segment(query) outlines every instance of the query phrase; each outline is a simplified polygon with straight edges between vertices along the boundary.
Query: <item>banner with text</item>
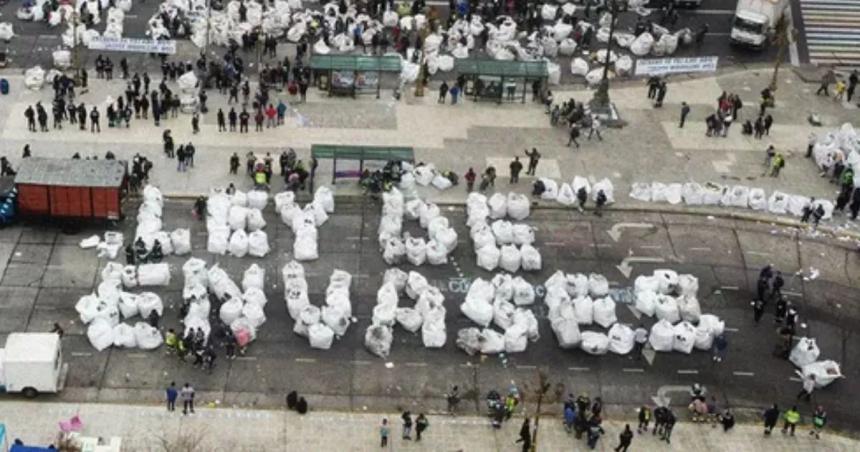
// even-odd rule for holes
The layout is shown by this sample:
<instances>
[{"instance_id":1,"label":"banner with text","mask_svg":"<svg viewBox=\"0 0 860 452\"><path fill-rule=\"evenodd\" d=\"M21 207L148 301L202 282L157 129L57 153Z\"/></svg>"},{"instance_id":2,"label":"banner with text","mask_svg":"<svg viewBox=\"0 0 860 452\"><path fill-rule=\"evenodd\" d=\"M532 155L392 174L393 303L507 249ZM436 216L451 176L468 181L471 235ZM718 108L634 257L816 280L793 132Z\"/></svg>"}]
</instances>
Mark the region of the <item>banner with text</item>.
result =
<instances>
[{"instance_id":1,"label":"banner with text","mask_svg":"<svg viewBox=\"0 0 860 452\"><path fill-rule=\"evenodd\" d=\"M88 48L92 50L125 52L164 54L172 55L176 53L176 41L172 40L162 40L142 39L122 38L118 39L99 36L91 39L89 43Z\"/></svg>"},{"instance_id":2,"label":"banner with text","mask_svg":"<svg viewBox=\"0 0 860 452\"><path fill-rule=\"evenodd\" d=\"M716 71L719 56L711 57L672 58L652 59L639 59L636 64L635 75L655 75L675 73L704 72L712 72Z\"/></svg>"}]
</instances>

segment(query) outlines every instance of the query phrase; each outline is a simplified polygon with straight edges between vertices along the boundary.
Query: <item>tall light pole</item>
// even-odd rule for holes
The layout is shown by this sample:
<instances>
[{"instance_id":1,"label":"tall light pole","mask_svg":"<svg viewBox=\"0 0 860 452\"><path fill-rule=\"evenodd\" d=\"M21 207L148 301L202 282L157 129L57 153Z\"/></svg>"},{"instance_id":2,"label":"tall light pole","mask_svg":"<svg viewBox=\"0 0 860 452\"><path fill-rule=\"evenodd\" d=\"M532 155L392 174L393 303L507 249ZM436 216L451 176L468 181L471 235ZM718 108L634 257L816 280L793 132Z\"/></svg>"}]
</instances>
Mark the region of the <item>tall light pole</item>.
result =
<instances>
[{"instance_id":1,"label":"tall light pole","mask_svg":"<svg viewBox=\"0 0 860 452\"><path fill-rule=\"evenodd\" d=\"M537 394L537 404L534 419L534 427L532 433L532 440L530 452L537 452L537 447L539 424L543 399L550 388L550 384L545 373L539 370L538 375L538 386L536 390Z\"/></svg>"},{"instance_id":2,"label":"tall light pole","mask_svg":"<svg viewBox=\"0 0 860 452\"><path fill-rule=\"evenodd\" d=\"M791 27L784 10L774 27L774 35L771 41L778 45L778 49L772 77L769 87L771 92L775 92L777 88L777 80L779 69L784 59L789 44L795 40L796 36L796 30Z\"/></svg>"},{"instance_id":3,"label":"tall light pole","mask_svg":"<svg viewBox=\"0 0 860 452\"><path fill-rule=\"evenodd\" d=\"M609 86L608 72L611 62L610 58L613 38L619 10L616 0L611 0L610 7L611 18L609 27L609 37L607 45L602 78L595 93L590 103L592 112L598 111L607 113L610 107Z\"/></svg>"},{"instance_id":4,"label":"tall light pole","mask_svg":"<svg viewBox=\"0 0 860 452\"><path fill-rule=\"evenodd\" d=\"M76 85L80 85L82 78L81 70L80 53L78 35L77 31L79 23L79 13L76 11L72 11L71 16L73 29L72 56L72 66L74 71L73 78Z\"/></svg>"}]
</instances>

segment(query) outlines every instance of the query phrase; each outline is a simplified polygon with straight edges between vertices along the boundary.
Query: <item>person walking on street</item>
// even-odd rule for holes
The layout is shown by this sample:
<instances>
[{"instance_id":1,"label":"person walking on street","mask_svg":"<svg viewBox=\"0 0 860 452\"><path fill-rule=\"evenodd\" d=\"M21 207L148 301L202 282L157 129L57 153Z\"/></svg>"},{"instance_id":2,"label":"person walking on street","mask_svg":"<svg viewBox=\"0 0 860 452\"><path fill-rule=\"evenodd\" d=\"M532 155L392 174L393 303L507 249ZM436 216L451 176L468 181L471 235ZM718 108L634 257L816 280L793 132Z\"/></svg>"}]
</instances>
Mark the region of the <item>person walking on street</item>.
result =
<instances>
[{"instance_id":1,"label":"person walking on street","mask_svg":"<svg viewBox=\"0 0 860 452\"><path fill-rule=\"evenodd\" d=\"M196 111L192 116L192 121L191 119L193 135L194 134L198 134L200 130L199 125L199 119L200 121L199 115Z\"/></svg>"},{"instance_id":2,"label":"person walking on street","mask_svg":"<svg viewBox=\"0 0 860 452\"><path fill-rule=\"evenodd\" d=\"M515 158L510 164L510 184L514 184L518 183L519 174L523 167L522 163L519 161L519 157L515 157Z\"/></svg>"},{"instance_id":3,"label":"person walking on street","mask_svg":"<svg viewBox=\"0 0 860 452\"><path fill-rule=\"evenodd\" d=\"M522 452L528 452L531 450L531 446L532 440L530 428L530 420L527 416L523 422L519 433L519 437L516 441L516 443L522 443Z\"/></svg>"},{"instance_id":4,"label":"person walking on street","mask_svg":"<svg viewBox=\"0 0 860 452\"><path fill-rule=\"evenodd\" d=\"M175 382L171 382L166 391L167 410L170 412L175 412L175 403L178 396L178 392L175 386Z\"/></svg>"},{"instance_id":5,"label":"person walking on street","mask_svg":"<svg viewBox=\"0 0 860 452\"><path fill-rule=\"evenodd\" d=\"M183 414L187 415L189 412L193 414L194 412L194 401L195 391L189 383L185 383L183 387L180 392L183 400Z\"/></svg>"},{"instance_id":6,"label":"person walking on street","mask_svg":"<svg viewBox=\"0 0 860 452\"><path fill-rule=\"evenodd\" d=\"M690 108L688 104L686 102L682 102L681 111L680 117L679 128L683 128L687 117L690 112Z\"/></svg>"},{"instance_id":7,"label":"person walking on street","mask_svg":"<svg viewBox=\"0 0 860 452\"><path fill-rule=\"evenodd\" d=\"M439 89L439 92L438 103L443 104L445 103L446 98L449 88L447 82L443 81Z\"/></svg>"},{"instance_id":8,"label":"person walking on street","mask_svg":"<svg viewBox=\"0 0 860 452\"><path fill-rule=\"evenodd\" d=\"M713 361L719 363L725 358L726 352L728 346L728 342L724 334L719 334L714 340L713 349L714 347L714 352Z\"/></svg>"},{"instance_id":9,"label":"person walking on street","mask_svg":"<svg viewBox=\"0 0 860 452\"><path fill-rule=\"evenodd\" d=\"M578 149L580 147L579 143L576 140L580 135L579 127L575 124L571 124L569 134L569 140L566 146L570 146L572 142Z\"/></svg>"},{"instance_id":10,"label":"person walking on street","mask_svg":"<svg viewBox=\"0 0 860 452\"><path fill-rule=\"evenodd\" d=\"M781 170L785 165L785 159L781 153L777 153L773 159L771 171L770 176L775 178L778 177Z\"/></svg>"},{"instance_id":11,"label":"person walking on street","mask_svg":"<svg viewBox=\"0 0 860 452\"><path fill-rule=\"evenodd\" d=\"M619 434L619 445L614 448L615 452L627 452L627 450L631 444L633 436L633 434L630 428L629 424L626 424L623 432Z\"/></svg>"},{"instance_id":12,"label":"person walking on street","mask_svg":"<svg viewBox=\"0 0 860 452\"><path fill-rule=\"evenodd\" d=\"M756 299L751 303L753 308L754 320L755 324L758 325L764 313L764 301L760 299Z\"/></svg>"},{"instance_id":13,"label":"person walking on street","mask_svg":"<svg viewBox=\"0 0 860 452\"><path fill-rule=\"evenodd\" d=\"M224 115L223 109L219 108L217 113L217 117L218 131L221 132L226 132L227 130L225 118L225 113Z\"/></svg>"},{"instance_id":14,"label":"person walking on street","mask_svg":"<svg viewBox=\"0 0 860 452\"><path fill-rule=\"evenodd\" d=\"M459 393L459 389L457 385L453 385L451 392L447 396L447 411L453 415L456 411L460 400Z\"/></svg>"},{"instance_id":15,"label":"person walking on street","mask_svg":"<svg viewBox=\"0 0 860 452\"><path fill-rule=\"evenodd\" d=\"M602 142L602 136L600 132L601 124L600 119L596 116L592 116L589 125L589 133L587 139L591 140L592 135L596 134L598 139Z\"/></svg>"},{"instance_id":16,"label":"person walking on street","mask_svg":"<svg viewBox=\"0 0 860 452\"><path fill-rule=\"evenodd\" d=\"M536 171L537 166L541 157L541 155L535 147L530 153L527 149L524 154L529 157L529 161L526 175L534 176Z\"/></svg>"},{"instance_id":17,"label":"person walking on street","mask_svg":"<svg viewBox=\"0 0 860 452\"><path fill-rule=\"evenodd\" d=\"M590 449L595 449L601 435L605 433L604 429L600 425L601 420L600 420L599 416L595 416L590 419L589 424L587 435L587 444Z\"/></svg>"},{"instance_id":18,"label":"person walking on street","mask_svg":"<svg viewBox=\"0 0 860 452\"><path fill-rule=\"evenodd\" d=\"M815 410L813 414L812 420L813 424L813 429L809 433L810 435L814 435L816 439L820 439L820 434L826 423L827 419L827 415L823 407L819 405Z\"/></svg>"},{"instance_id":19,"label":"person walking on street","mask_svg":"<svg viewBox=\"0 0 860 452\"><path fill-rule=\"evenodd\" d=\"M835 82L835 74L832 69L828 69L824 75L822 76L821 83L817 91L816 90L816 95L821 95L822 93L829 98L829 93L828 89L830 84Z\"/></svg>"},{"instance_id":20,"label":"person walking on street","mask_svg":"<svg viewBox=\"0 0 860 452\"><path fill-rule=\"evenodd\" d=\"M585 205L588 199L587 194L585 187L581 187L576 191L576 196L578 203L578 210L580 213L584 212Z\"/></svg>"},{"instance_id":21,"label":"person walking on street","mask_svg":"<svg viewBox=\"0 0 860 452\"><path fill-rule=\"evenodd\" d=\"M847 96L846 98L848 102L851 102L854 94L855 89L857 85L859 77L858 76L858 72L855 68L850 75L848 81L847 92Z\"/></svg>"},{"instance_id":22,"label":"person walking on street","mask_svg":"<svg viewBox=\"0 0 860 452\"><path fill-rule=\"evenodd\" d=\"M764 411L762 416L764 424L764 435L766 436L770 435L772 431L775 427L777 423L780 416L780 411L776 403L771 406L771 407Z\"/></svg>"},{"instance_id":23,"label":"person walking on street","mask_svg":"<svg viewBox=\"0 0 860 452\"><path fill-rule=\"evenodd\" d=\"M796 397L797 400L801 399L805 399L807 402L811 402L811 397L813 392L815 388L815 374L810 374L807 376L802 376L802 388Z\"/></svg>"},{"instance_id":24,"label":"person walking on street","mask_svg":"<svg viewBox=\"0 0 860 452\"><path fill-rule=\"evenodd\" d=\"M662 435L661 440L665 441L670 445L671 434L673 429L676 422L676 418L673 412L667 408L666 416Z\"/></svg>"},{"instance_id":25,"label":"person walking on street","mask_svg":"<svg viewBox=\"0 0 860 452\"><path fill-rule=\"evenodd\" d=\"M782 430L782 434L790 433L791 436L794 436L796 427L800 420L800 414L795 405L792 408L786 411L783 415L784 424Z\"/></svg>"},{"instance_id":26,"label":"person walking on street","mask_svg":"<svg viewBox=\"0 0 860 452\"><path fill-rule=\"evenodd\" d=\"M413 422L410 411L404 411L401 416L402 422L402 439L407 440L411 440L411 431Z\"/></svg>"},{"instance_id":27,"label":"person walking on street","mask_svg":"<svg viewBox=\"0 0 860 452\"><path fill-rule=\"evenodd\" d=\"M429 426L429 422L424 414L425 413L420 413L416 419L415 422L416 437L416 441L421 441L422 434Z\"/></svg>"},{"instance_id":28,"label":"person walking on street","mask_svg":"<svg viewBox=\"0 0 860 452\"><path fill-rule=\"evenodd\" d=\"M390 433L390 429L388 425L388 421L387 418L383 418L379 430L381 448L386 448L388 444L388 438Z\"/></svg>"},{"instance_id":29,"label":"person walking on street","mask_svg":"<svg viewBox=\"0 0 860 452\"><path fill-rule=\"evenodd\" d=\"M474 170L470 167L464 176L464 178L467 184L467 192L472 192L475 181L477 176Z\"/></svg>"},{"instance_id":30,"label":"person walking on street","mask_svg":"<svg viewBox=\"0 0 860 452\"><path fill-rule=\"evenodd\" d=\"M667 84L665 81L661 81L657 91L656 97L654 105L654 108L661 108L665 97L667 92Z\"/></svg>"},{"instance_id":31,"label":"person walking on street","mask_svg":"<svg viewBox=\"0 0 860 452\"><path fill-rule=\"evenodd\" d=\"M98 112L97 107L94 106L91 111L90 115L91 127L91 133L96 133L96 132L100 133L100 129L99 120L100 113Z\"/></svg>"}]
</instances>

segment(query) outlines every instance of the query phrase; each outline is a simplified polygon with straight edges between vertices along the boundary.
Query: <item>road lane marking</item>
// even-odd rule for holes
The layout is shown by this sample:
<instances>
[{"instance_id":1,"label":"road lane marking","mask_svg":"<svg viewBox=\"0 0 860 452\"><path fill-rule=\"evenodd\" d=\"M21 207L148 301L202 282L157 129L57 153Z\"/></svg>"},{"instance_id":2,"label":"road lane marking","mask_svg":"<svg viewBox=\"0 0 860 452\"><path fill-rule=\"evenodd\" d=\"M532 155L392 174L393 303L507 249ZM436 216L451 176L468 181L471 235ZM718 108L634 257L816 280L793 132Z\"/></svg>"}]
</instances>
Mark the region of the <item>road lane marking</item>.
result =
<instances>
[{"instance_id":1,"label":"road lane marking","mask_svg":"<svg viewBox=\"0 0 860 452\"><path fill-rule=\"evenodd\" d=\"M644 373L645 370L642 368L623 368L622 370L623 372L634 373Z\"/></svg>"},{"instance_id":2,"label":"road lane marking","mask_svg":"<svg viewBox=\"0 0 860 452\"><path fill-rule=\"evenodd\" d=\"M361 240L361 237L359 236L350 236L346 237L346 240L357 241L357 240Z\"/></svg>"},{"instance_id":3,"label":"road lane marking","mask_svg":"<svg viewBox=\"0 0 860 452\"><path fill-rule=\"evenodd\" d=\"M257 360L257 357L253 356L244 356L236 358L236 360L249 361L253 361Z\"/></svg>"},{"instance_id":4,"label":"road lane marking","mask_svg":"<svg viewBox=\"0 0 860 452\"><path fill-rule=\"evenodd\" d=\"M87 357L92 356L92 353L88 352L73 352L70 354L74 357Z\"/></svg>"},{"instance_id":5,"label":"road lane marking","mask_svg":"<svg viewBox=\"0 0 860 452\"><path fill-rule=\"evenodd\" d=\"M568 369L572 371L585 372L589 371L591 369L587 367L569 367Z\"/></svg>"},{"instance_id":6,"label":"road lane marking","mask_svg":"<svg viewBox=\"0 0 860 452\"><path fill-rule=\"evenodd\" d=\"M612 244L604 243L601 243L594 245L599 248L605 248L614 246Z\"/></svg>"},{"instance_id":7,"label":"road lane marking","mask_svg":"<svg viewBox=\"0 0 860 452\"><path fill-rule=\"evenodd\" d=\"M351 362L355 365L369 365L372 364L368 361L359 360L355 360Z\"/></svg>"},{"instance_id":8,"label":"road lane marking","mask_svg":"<svg viewBox=\"0 0 860 452\"><path fill-rule=\"evenodd\" d=\"M762 252L745 250L744 252L747 254L755 255L760 256L770 256L770 253L766 252Z\"/></svg>"},{"instance_id":9,"label":"road lane marking","mask_svg":"<svg viewBox=\"0 0 860 452\"><path fill-rule=\"evenodd\" d=\"M317 360L313 358L295 358L296 363L297 362L308 363L315 363Z\"/></svg>"},{"instance_id":10,"label":"road lane marking","mask_svg":"<svg viewBox=\"0 0 860 452\"><path fill-rule=\"evenodd\" d=\"M712 248L708 247L692 247L688 249L691 251L693 251L710 252Z\"/></svg>"},{"instance_id":11,"label":"road lane marking","mask_svg":"<svg viewBox=\"0 0 860 452\"><path fill-rule=\"evenodd\" d=\"M698 370L691 369L688 369L684 370L678 370L677 373L683 375L694 375L698 374Z\"/></svg>"},{"instance_id":12,"label":"road lane marking","mask_svg":"<svg viewBox=\"0 0 860 452\"><path fill-rule=\"evenodd\" d=\"M145 358L148 356L146 354L140 353L135 353L131 354L126 355L130 358L135 359L140 359Z\"/></svg>"},{"instance_id":13,"label":"road lane marking","mask_svg":"<svg viewBox=\"0 0 860 452\"><path fill-rule=\"evenodd\" d=\"M755 375L753 372L739 371L735 371L734 370L733 375L738 376L744 376L751 377Z\"/></svg>"},{"instance_id":14,"label":"road lane marking","mask_svg":"<svg viewBox=\"0 0 860 452\"><path fill-rule=\"evenodd\" d=\"M722 286L721 289L723 290L738 291L740 287L736 286Z\"/></svg>"},{"instance_id":15,"label":"road lane marking","mask_svg":"<svg viewBox=\"0 0 860 452\"><path fill-rule=\"evenodd\" d=\"M724 331L729 332L737 332L740 330L736 328L732 328L726 327L725 326Z\"/></svg>"},{"instance_id":16,"label":"road lane marking","mask_svg":"<svg viewBox=\"0 0 860 452\"><path fill-rule=\"evenodd\" d=\"M545 242L544 244L548 246L561 246L565 245L565 242Z\"/></svg>"},{"instance_id":17,"label":"road lane marking","mask_svg":"<svg viewBox=\"0 0 860 452\"><path fill-rule=\"evenodd\" d=\"M517 365L516 367L519 369L525 370L536 369L537 367L533 365Z\"/></svg>"},{"instance_id":18,"label":"road lane marking","mask_svg":"<svg viewBox=\"0 0 860 452\"><path fill-rule=\"evenodd\" d=\"M426 367L427 365L427 363L421 362L407 362L406 365L408 367Z\"/></svg>"},{"instance_id":19,"label":"road lane marking","mask_svg":"<svg viewBox=\"0 0 860 452\"><path fill-rule=\"evenodd\" d=\"M797 292L785 291L780 292L784 295L789 296L798 297L802 297L802 294Z\"/></svg>"},{"instance_id":20,"label":"road lane marking","mask_svg":"<svg viewBox=\"0 0 860 452\"><path fill-rule=\"evenodd\" d=\"M640 248L645 249L662 249L662 246L660 245L641 245Z\"/></svg>"}]
</instances>

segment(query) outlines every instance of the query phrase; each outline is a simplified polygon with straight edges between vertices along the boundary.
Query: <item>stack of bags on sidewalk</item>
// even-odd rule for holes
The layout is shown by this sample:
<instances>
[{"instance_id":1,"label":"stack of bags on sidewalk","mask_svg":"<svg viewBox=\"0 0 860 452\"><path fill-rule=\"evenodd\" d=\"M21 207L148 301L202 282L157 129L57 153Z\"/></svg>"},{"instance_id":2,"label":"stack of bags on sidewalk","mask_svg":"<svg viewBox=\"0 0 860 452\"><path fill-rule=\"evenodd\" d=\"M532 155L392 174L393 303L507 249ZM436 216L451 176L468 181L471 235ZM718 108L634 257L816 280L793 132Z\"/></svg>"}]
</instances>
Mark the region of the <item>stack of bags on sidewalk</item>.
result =
<instances>
[{"instance_id":1,"label":"stack of bags on sidewalk","mask_svg":"<svg viewBox=\"0 0 860 452\"><path fill-rule=\"evenodd\" d=\"M658 182L646 183L636 182L631 187L630 197L637 200L647 202L677 204L684 203L691 206L703 205L736 208L747 208L758 211L767 211L774 214L783 215L787 214L798 217L803 215L806 209L814 210L821 206L824 213L822 219L831 219L835 205L829 200L817 199L813 202L812 198L806 196L789 194L775 190L768 196L764 189L742 185L726 186L711 182L700 184L696 182L676 183L664 183Z\"/></svg>"},{"instance_id":2,"label":"stack of bags on sidewalk","mask_svg":"<svg viewBox=\"0 0 860 452\"><path fill-rule=\"evenodd\" d=\"M401 192L395 188L383 194L382 216L378 231L378 238L385 262L390 265L397 265L407 261L412 265L419 266L425 263L432 265L441 265L447 263L449 254L457 247L458 236L455 230L451 227L447 218L441 215L438 205L426 202L418 198L405 202ZM408 233L403 233L403 222L404 214L408 220L418 220L421 227L428 231L428 239L421 237L414 237Z\"/></svg>"},{"instance_id":3,"label":"stack of bags on sidewalk","mask_svg":"<svg viewBox=\"0 0 860 452\"><path fill-rule=\"evenodd\" d=\"M372 322L365 332L365 346L372 353L383 358L388 357L393 339L393 329L397 323L408 332L415 334L420 330L424 348L443 348L447 340L445 318L444 297L439 289L430 285L426 278L414 270L407 274L398 268L391 268L385 272L382 285L377 293L377 303L373 309ZM399 307L399 296L403 293L416 302L413 307Z\"/></svg>"},{"instance_id":4,"label":"stack of bags on sidewalk","mask_svg":"<svg viewBox=\"0 0 860 452\"><path fill-rule=\"evenodd\" d=\"M860 137L850 123L845 123L839 129L830 131L820 136L814 135L810 137L810 146L812 146L812 155L817 165L821 171L831 174L837 167L841 166L845 169L853 169L853 187L860 187Z\"/></svg>"},{"instance_id":5,"label":"stack of bags on sidewalk","mask_svg":"<svg viewBox=\"0 0 860 452\"><path fill-rule=\"evenodd\" d=\"M529 216L530 204L527 196L511 192L506 196L497 192L488 199L482 194L473 192L467 197L467 224L470 228L470 233L477 258L477 265L488 271L494 271L497 267L514 274L521 269L525 271L539 271L542 267L542 259L538 250L532 245L535 239L534 228L525 224L514 224L504 219L508 217L515 220L524 220ZM494 220L491 224L487 223Z\"/></svg>"},{"instance_id":6,"label":"stack of bags on sidewalk","mask_svg":"<svg viewBox=\"0 0 860 452\"><path fill-rule=\"evenodd\" d=\"M95 248L98 252L97 257L111 259L116 259L119 252L123 247L124 237L123 233L112 231L106 231L103 235L103 240L96 234L81 240L79 244L80 248L85 249Z\"/></svg>"},{"instance_id":7,"label":"stack of bags on sidewalk","mask_svg":"<svg viewBox=\"0 0 860 452\"><path fill-rule=\"evenodd\" d=\"M479 352L484 354L525 352L529 340L533 342L539 340L538 322L533 312L525 307L533 304L535 297L534 287L520 277L513 278L507 274L498 274L489 282L480 278L475 279L470 286L464 302L460 306L461 312L467 317L482 328L471 327L458 330L457 345L469 355ZM490 327L491 322L505 332L500 333Z\"/></svg>"},{"instance_id":8,"label":"stack of bags on sidewalk","mask_svg":"<svg viewBox=\"0 0 860 452\"><path fill-rule=\"evenodd\" d=\"M592 202L596 202L601 192L606 198L606 205L614 203L614 187L611 181L607 178L602 179L592 185L586 177L576 175L570 183L562 182L561 185L556 181L550 178L540 178L539 180L543 187L543 191L540 195L541 199L549 201L556 201L565 206L573 206L579 202L578 195L582 189L586 202L591 197Z\"/></svg>"},{"instance_id":9,"label":"stack of bags on sidewalk","mask_svg":"<svg viewBox=\"0 0 860 452\"><path fill-rule=\"evenodd\" d=\"M101 273L102 280L95 293L81 297L75 307L83 323L88 325L87 336L94 348L101 351L111 346L149 350L157 348L163 341L161 334L157 329L144 322L138 322L133 326L120 322L121 319L126 320L139 315L145 320L149 319L154 310L160 318L163 313L163 303L159 296L149 291L137 294L121 291L125 275L123 265L109 261Z\"/></svg>"},{"instance_id":10,"label":"stack of bags on sidewalk","mask_svg":"<svg viewBox=\"0 0 860 452\"><path fill-rule=\"evenodd\" d=\"M803 379L814 377L815 381L815 388L821 388L827 386L836 380L844 377L841 373L840 365L836 361L830 360L823 360L819 361L820 351L814 338L801 337L790 353L789 360L799 369L794 372Z\"/></svg>"},{"instance_id":11,"label":"stack of bags on sidewalk","mask_svg":"<svg viewBox=\"0 0 860 452\"><path fill-rule=\"evenodd\" d=\"M283 267L282 272L284 280L285 299L288 311L295 321L293 332L309 339L310 347L325 350L330 349L335 338L340 338L345 335L348 327L352 321L352 308L350 296L351 275L344 271L336 269L331 274L326 292L325 304L321 309L317 306L310 303L307 292L307 283L302 265L295 261L291 261Z\"/></svg>"},{"instance_id":12,"label":"stack of bags on sidewalk","mask_svg":"<svg viewBox=\"0 0 860 452\"><path fill-rule=\"evenodd\" d=\"M328 220L328 214L333 213L335 208L333 193L328 187L322 186L315 191L313 202L307 203L303 209L296 203L294 193L287 191L275 196L276 207L284 223L290 227L295 236L293 247L294 258L299 261L315 260L319 258L318 245L318 228Z\"/></svg>"},{"instance_id":13,"label":"stack of bags on sidewalk","mask_svg":"<svg viewBox=\"0 0 860 452\"><path fill-rule=\"evenodd\" d=\"M208 234L207 249L210 253L223 255L227 253L236 257L243 257L247 255L258 257L265 257L270 251L267 234L263 230L267 225L262 213L268 201L268 195L265 191L253 190L247 193L237 190L231 197L219 191L211 194L207 203L207 226Z\"/></svg>"}]
</instances>

